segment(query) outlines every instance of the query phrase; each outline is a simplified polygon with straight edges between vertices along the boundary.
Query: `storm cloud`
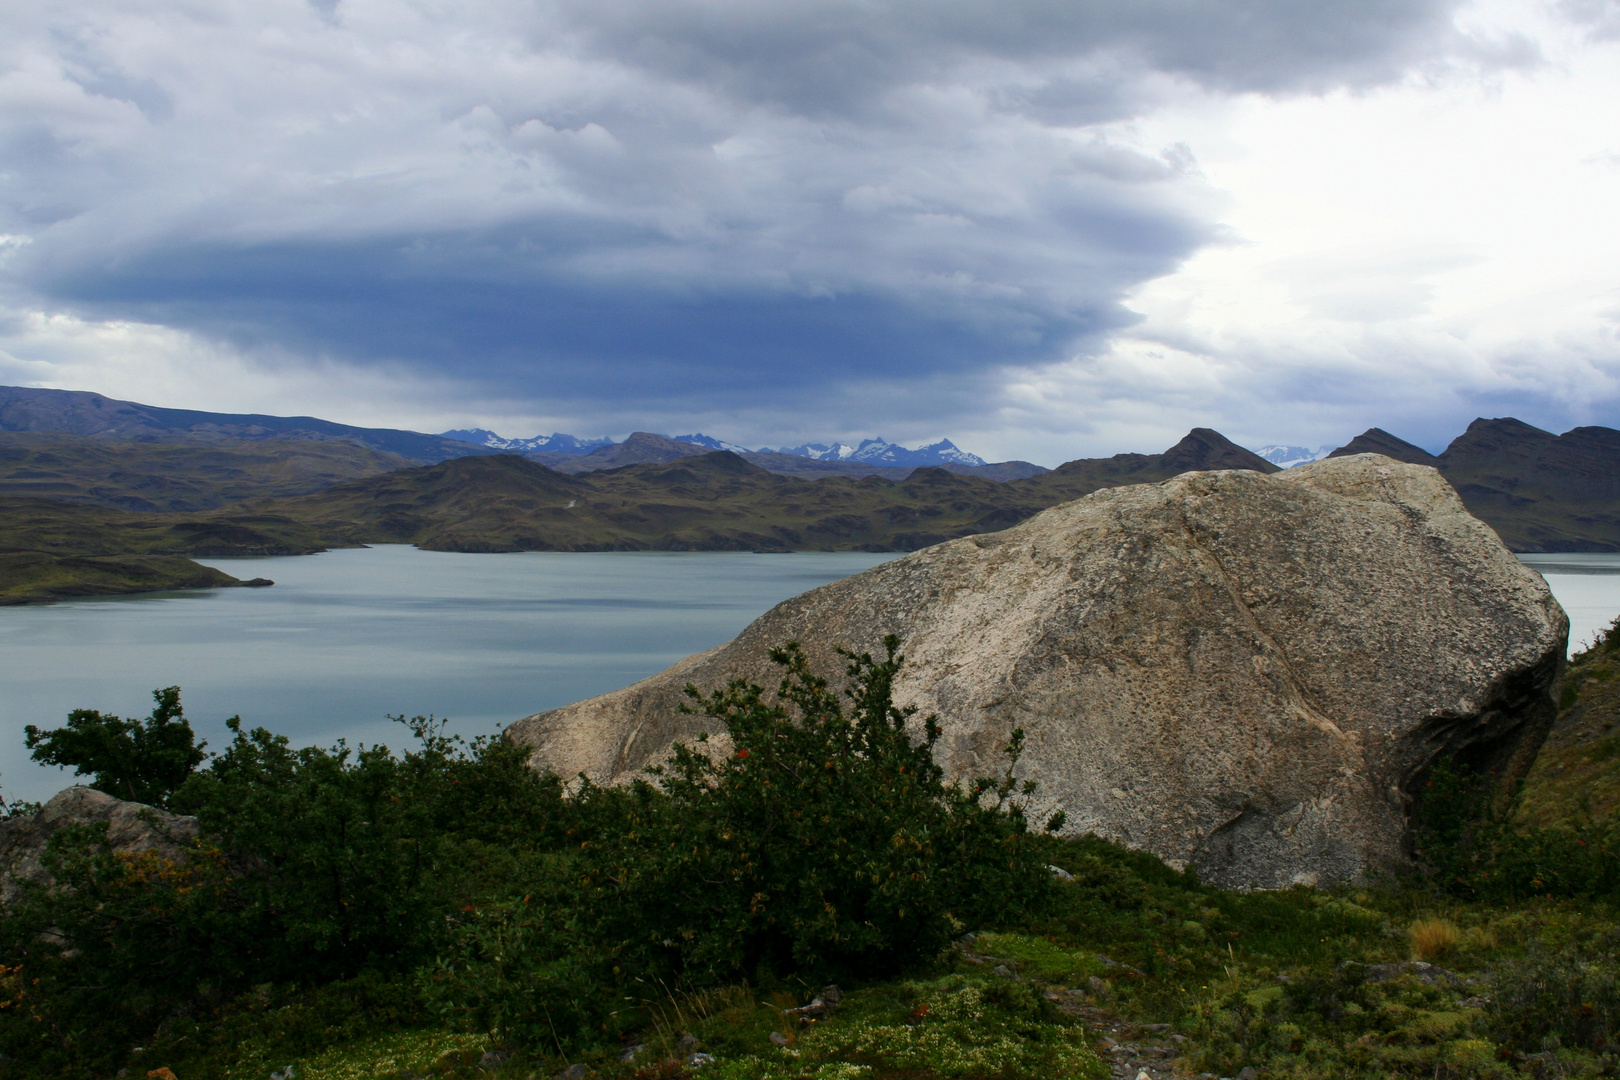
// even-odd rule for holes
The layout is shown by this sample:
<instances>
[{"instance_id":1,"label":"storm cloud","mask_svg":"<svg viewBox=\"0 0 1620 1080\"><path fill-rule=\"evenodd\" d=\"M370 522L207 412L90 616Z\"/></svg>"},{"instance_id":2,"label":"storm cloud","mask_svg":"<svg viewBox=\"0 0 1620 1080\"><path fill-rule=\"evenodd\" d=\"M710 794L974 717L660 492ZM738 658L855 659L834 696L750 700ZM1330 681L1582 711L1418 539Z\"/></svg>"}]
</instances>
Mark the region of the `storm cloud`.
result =
<instances>
[{"instance_id":1,"label":"storm cloud","mask_svg":"<svg viewBox=\"0 0 1620 1080\"><path fill-rule=\"evenodd\" d=\"M1219 110L1222 102L1370 91L1447 68L1512 69L1540 62L1529 37L1471 32L1453 2L935 0L909 3L784 0L578 0L473 4L282 0L17 0L0 17L0 301L17 320L57 318L177 331L268 369L315 364L378 372L433 397L446 414L501 400L508 416L552 417L588 432L682 416L738 420L722 436L757 439L762 429L822 437L889 422L896 433L962 419L1019 380L1119 387L1108 363L1053 375L1063 365L1104 355L1145 318L1128 295L1234 236L1223 218L1229 198L1182 139L1156 143L1135 125L1175 102ZM1583 1L1569 15L1602 34L1613 10ZM36 374L27 346L12 345L10 379Z\"/></svg>"}]
</instances>

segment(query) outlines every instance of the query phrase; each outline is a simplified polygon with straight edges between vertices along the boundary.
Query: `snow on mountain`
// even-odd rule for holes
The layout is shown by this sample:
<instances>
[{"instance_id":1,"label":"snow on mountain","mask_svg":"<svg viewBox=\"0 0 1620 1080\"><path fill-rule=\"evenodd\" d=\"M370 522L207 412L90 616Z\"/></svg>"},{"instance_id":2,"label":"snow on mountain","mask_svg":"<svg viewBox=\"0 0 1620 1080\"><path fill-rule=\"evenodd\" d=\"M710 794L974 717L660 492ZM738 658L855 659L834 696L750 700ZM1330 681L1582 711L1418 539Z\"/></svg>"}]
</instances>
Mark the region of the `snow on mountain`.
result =
<instances>
[{"instance_id":1,"label":"snow on mountain","mask_svg":"<svg viewBox=\"0 0 1620 1080\"><path fill-rule=\"evenodd\" d=\"M440 433L441 437L492 448L520 453L547 451L576 455L587 454L598 448L613 444L609 438L581 439L572 435L557 433L547 436L539 436L529 439L506 439L487 429L458 429Z\"/></svg>"},{"instance_id":2,"label":"snow on mountain","mask_svg":"<svg viewBox=\"0 0 1620 1080\"><path fill-rule=\"evenodd\" d=\"M827 461L849 461L900 467L935 466L949 464L976 466L987 464L980 456L963 451L947 439L913 449L877 437L863 440L856 447L840 442L829 444L806 444L778 449L762 448L759 452L780 453ZM439 433L442 437L486 447L518 453L545 451L582 455L614 442L608 438L584 439L561 433L527 439L506 439L487 429L458 429ZM685 442L715 450L726 450L741 454L753 452L749 448L699 433L672 436L675 441Z\"/></svg>"},{"instance_id":3,"label":"snow on mountain","mask_svg":"<svg viewBox=\"0 0 1620 1080\"><path fill-rule=\"evenodd\" d=\"M847 461L906 467L934 466L948 464L977 466L986 464L983 458L961 450L947 439L914 449L878 438L864 439L858 446L852 447L845 443L823 444L805 444L795 447L784 447L774 452L806 457L818 460Z\"/></svg>"},{"instance_id":4,"label":"snow on mountain","mask_svg":"<svg viewBox=\"0 0 1620 1080\"><path fill-rule=\"evenodd\" d=\"M1323 458L1335 448L1331 445L1322 446L1314 450L1306 447L1281 445L1269 445L1254 451L1257 455L1274 464L1285 469L1303 465Z\"/></svg>"},{"instance_id":5,"label":"snow on mountain","mask_svg":"<svg viewBox=\"0 0 1620 1080\"><path fill-rule=\"evenodd\" d=\"M685 442L706 447L712 450L727 450L738 454L752 452L748 448L699 433L695 434L670 436L675 441Z\"/></svg>"}]
</instances>

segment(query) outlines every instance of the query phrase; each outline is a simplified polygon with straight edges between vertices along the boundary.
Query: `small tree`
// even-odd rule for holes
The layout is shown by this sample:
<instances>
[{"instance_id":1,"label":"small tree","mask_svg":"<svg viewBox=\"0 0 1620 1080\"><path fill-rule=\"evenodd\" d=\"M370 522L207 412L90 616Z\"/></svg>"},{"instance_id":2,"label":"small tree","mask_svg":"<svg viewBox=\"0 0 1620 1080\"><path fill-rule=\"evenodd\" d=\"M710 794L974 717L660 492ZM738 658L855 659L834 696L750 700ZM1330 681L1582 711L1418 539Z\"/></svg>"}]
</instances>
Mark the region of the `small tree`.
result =
<instances>
[{"instance_id":1,"label":"small tree","mask_svg":"<svg viewBox=\"0 0 1620 1080\"><path fill-rule=\"evenodd\" d=\"M207 756L182 711L179 686L152 691L156 704L150 716L144 720L125 719L90 709L72 710L65 727L44 732L32 724L25 727L25 742L34 760L47 765L75 768L75 775L92 775L91 787L116 797L162 807Z\"/></svg>"}]
</instances>

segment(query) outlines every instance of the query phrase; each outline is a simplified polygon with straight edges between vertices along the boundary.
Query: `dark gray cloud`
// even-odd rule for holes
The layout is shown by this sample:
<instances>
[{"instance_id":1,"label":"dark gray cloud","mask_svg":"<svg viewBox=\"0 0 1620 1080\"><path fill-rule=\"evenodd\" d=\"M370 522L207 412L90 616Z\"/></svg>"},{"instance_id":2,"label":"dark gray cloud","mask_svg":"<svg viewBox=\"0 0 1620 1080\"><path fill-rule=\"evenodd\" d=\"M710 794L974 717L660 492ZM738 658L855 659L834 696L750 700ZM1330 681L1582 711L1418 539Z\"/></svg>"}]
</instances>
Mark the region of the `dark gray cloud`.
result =
<instances>
[{"instance_id":1,"label":"dark gray cloud","mask_svg":"<svg viewBox=\"0 0 1620 1080\"><path fill-rule=\"evenodd\" d=\"M1451 0L1242 0L849 2L845 0L560 0L441 11L390 3L142 5L122 0L27 0L0 13L0 231L18 238L0 267L12 305L183 328L246 350L400 367L488 394L574 402L582 416L700 403L743 411L789 389L815 408L848 410L850 385L935 386L903 398L865 392L862 399L922 414L994 371L1049 362L1098 343L1133 319L1121 298L1217 238L1216 199L1186 147L1145 147L1118 129L1175 93L1300 93L1374 85L1480 47L1453 28ZM1525 53L1502 47L1491 62L1522 63Z\"/></svg>"}]
</instances>

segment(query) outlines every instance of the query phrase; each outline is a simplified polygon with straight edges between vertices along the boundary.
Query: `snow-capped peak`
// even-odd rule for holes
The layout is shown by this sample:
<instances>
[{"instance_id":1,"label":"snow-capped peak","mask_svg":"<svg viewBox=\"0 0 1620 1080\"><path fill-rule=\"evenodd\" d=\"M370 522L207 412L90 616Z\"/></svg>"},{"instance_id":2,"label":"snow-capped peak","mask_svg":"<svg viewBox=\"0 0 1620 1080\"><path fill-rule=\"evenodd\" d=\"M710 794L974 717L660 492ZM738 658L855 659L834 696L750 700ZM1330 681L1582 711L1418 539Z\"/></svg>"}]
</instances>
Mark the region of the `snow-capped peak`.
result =
<instances>
[{"instance_id":1,"label":"snow-capped peak","mask_svg":"<svg viewBox=\"0 0 1620 1080\"><path fill-rule=\"evenodd\" d=\"M1306 464L1322 459L1335 448L1331 445L1323 446L1313 450L1306 447L1283 445L1269 445L1254 451L1260 457L1284 469Z\"/></svg>"}]
</instances>

